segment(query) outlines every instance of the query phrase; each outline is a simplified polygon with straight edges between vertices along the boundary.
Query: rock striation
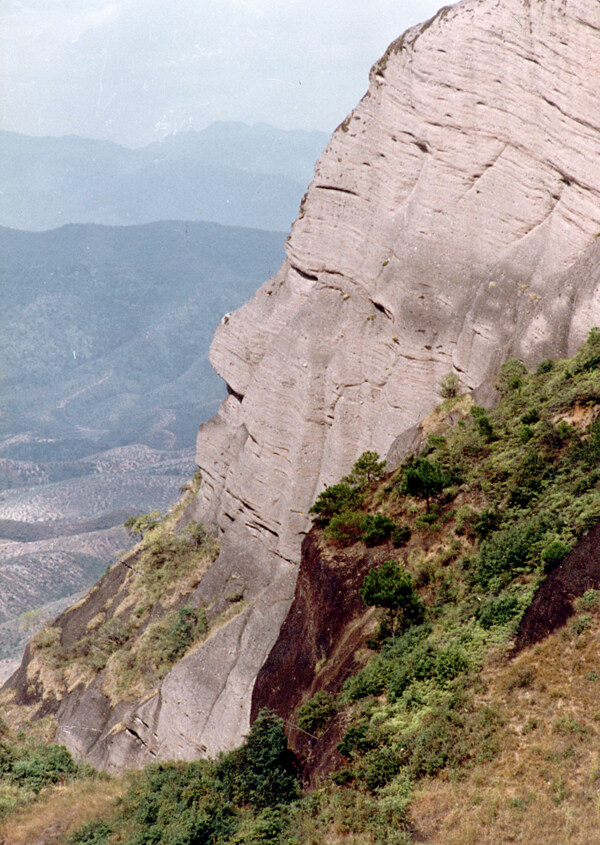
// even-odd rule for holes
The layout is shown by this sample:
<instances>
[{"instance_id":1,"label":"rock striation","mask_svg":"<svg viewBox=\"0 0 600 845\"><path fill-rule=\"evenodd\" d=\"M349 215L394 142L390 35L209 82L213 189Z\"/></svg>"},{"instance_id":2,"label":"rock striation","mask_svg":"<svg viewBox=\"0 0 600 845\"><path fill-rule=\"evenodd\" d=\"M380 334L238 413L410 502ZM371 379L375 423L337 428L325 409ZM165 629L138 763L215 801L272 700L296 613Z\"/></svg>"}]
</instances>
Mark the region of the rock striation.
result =
<instances>
[{"instance_id":1,"label":"rock striation","mask_svg":"<svg viewBox=\"0 0 600 845\"><path fill-rule=\"evenodd\" d=\"M292 600L302 540L309 526L308 509L323 487L339 479L366 448L386 455L398 437L438 404L438 380L453 370L467 389L484 392L500 362L515 355L530 365L546 357L574 352L600 316L600 6L595 0L464 0L398 38L372 69L368 93L335 132L321 159L288 239L284 264L244 307L222 319L211 348L211 361L230 392L216 416L200 429L196 450L204 481L191 513L219 530L221 554L199 587L199 596L210 601L235 580L242 584L246 610L172 670L157 693L126 718L138 721L120 751L105 751L105 766L160 756L191 757L235 746L248 729L253 683L276 638ZM85 746L59 727L58 738L86 753ZM71 707L69 725L78 719Z\"/></svg>"},{"instance_id":2,"label":"rock striation","mask_svg":"<svg viewBox=\"0 0 600 845\"><path fill-rule=\"evenodd\" d=\"M257 597L243 634L248 643L264 642L264 648L238 654L222 669L228 691L219 708L221 721L232 726L229 743L239 740L238 726L247 725L249 706L235 691L249 688L291 599L301 542L308 526L307 510L323 487L341 478L365 448L386 455L396 438L438 404L438 379L454 370L468 390L486 385L503 359L516 355L530 365L551 355L571 354L600 319L600 8L589 0L534 2L527 0L466 0L403 34L372 69L368 94L335 132L319 163L287 242L284 266L243 308L221 321L210 350L213 366L229 385L229 396L214 419L200 429L196 459L204 474L197 513L220 528L223 550L216 568L235 572L240 551L265 565L273 579Z\"/></svg>"}]
</instances>

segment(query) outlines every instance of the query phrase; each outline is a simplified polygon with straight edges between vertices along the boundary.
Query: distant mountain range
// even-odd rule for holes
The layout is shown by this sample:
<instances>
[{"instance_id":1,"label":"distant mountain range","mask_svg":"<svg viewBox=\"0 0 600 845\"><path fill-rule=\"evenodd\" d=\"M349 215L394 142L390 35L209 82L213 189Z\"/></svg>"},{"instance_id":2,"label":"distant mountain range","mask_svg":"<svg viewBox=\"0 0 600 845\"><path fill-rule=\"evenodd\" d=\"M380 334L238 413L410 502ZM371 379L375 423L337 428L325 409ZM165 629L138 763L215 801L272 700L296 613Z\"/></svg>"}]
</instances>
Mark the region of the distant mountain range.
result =
<instances>
[{"instance_id":1,"label":"distant mountain range","mask_svg":"<svg viewBox=\"0 0 600 845\"><path fill-rule=\"evenodd\" d=\"M329 138L325 133L279 130L265 124L250 126L234 122L218 122L199 132L183 132L139 149L129 149L112 142L86 139L77 136L53 137L32 137L4 131L0 133L0 165L4 182L0 205L0 225L27 230L44 230L70 223L98 223L110 225L129 225L165 220L212 221L228 225L287 231L297 214L300 200L312 177L314 165Z\"/></svg>"},{"instance_id":2,"label":"distant mountain range","mask_svg":"<svg viewBox=\"0 0 600 845\"><path fill-rule=\"evenodd\" d=\"M129 227L73 225L38 233L0 228L2 312L0 403L0 629L0 660L21 647L30 630L21 631L17 617L28 609L71 596L88 587L129 543L122 524L128 515L166 508L179 496L179 489L195 472L193 445L199 425L214 413L226 390L207 359L213 332L223 314L241 305L282 263L284 234L206 223L169 221Z\"/></svg>"},{"instance_id":3,"label":"distant mountain range","mask_svg":"<svg viewBox=\"0 0 600 845\"><path fill-rule=\"evenodd\" d=\"M199 423L211 415L224 393L223 384L209 365L208 350L214 329L223 314L242 304L279 266L283 257L283 234L211 224L173 221L129 227L74 225L39 233L0 229L0 248L3 257L0 278L5 305L0 342L3 376L0 388L3 410L0 426L5 457L37 461L78 459L100 449L140 442L154 448L181 448L192 444Z\"/></svg>"}]
</instances>

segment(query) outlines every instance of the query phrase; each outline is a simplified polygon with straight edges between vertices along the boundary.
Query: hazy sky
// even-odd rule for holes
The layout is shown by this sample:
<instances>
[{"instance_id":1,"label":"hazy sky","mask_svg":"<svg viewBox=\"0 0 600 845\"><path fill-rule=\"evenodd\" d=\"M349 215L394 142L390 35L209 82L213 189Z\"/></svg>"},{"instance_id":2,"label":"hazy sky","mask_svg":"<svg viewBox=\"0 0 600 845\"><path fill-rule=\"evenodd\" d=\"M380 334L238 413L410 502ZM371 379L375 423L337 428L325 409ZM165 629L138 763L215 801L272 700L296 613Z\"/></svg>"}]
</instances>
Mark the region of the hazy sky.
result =
<instances>
[{"instance_id":1,"label":"hazy sky","mask_svg":"<svg viewBox=\"0 0 600 845\"><path fill-rule=\"evenodd\" d=\"M218 119L266 122L284 128L333 130L367 89L369 68L390 42L411 25L428 18L444 3L434 0L203 0L2 0L1 128L37 135L78 134L138 146L179 130L200 129Z\"/></svg>"}]
</instances>

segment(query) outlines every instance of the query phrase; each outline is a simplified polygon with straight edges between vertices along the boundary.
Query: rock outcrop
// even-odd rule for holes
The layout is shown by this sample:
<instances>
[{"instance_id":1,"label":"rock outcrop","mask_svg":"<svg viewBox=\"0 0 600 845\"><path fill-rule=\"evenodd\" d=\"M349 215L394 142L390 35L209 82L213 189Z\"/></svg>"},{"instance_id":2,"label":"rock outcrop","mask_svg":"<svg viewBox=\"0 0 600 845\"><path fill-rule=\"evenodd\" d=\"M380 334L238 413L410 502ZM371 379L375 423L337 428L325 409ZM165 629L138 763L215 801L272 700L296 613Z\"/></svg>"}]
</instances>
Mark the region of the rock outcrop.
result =
<instances>
[{"instance_id":1,"label":"rock outcrop","mask_svg":"<svg viewBox=\"0 0 600 845\"><path fill-rule=\"evenodd\" d=\"M309 524L307 511L322 487L337 480L366 448L386 454L398 436L438 404L437 383L448 371L458 372L465 389L484 388L503 359L516 355L531 365L544 358L573 352L600 318L600 5L594 0L465 0L397 39L372 69L368 93L335 133L319 162L286 246L287 257L280 271L240 310L222 319L211 348L211 362L229 386L229 395L214 419L201 427L196 456L204 478L193 515L218 528L222 552L198 589L208 601L238 578L243 584L247 610L171 671L155 696L146 701L128 741L136 745L136 760L155 755L193 757L203 745L209 753L236 745L249 726L252 687L284 620L292 599L301 543ZM73 743L72 736L59 729L59 739Z\"/></svg>"},{"instance_id":2,"label":"rock outcrop","mask_svg":"<svg viewBox=\"0 0 600 845\"><path fill-rule=\"evenodd\" d=\"M222 668L228 693L221 702L220 719L231 726L230 743L237 741L250 705L236 691L250 688L273 632L283 623L294 580L301 542L308 525L307 510L323 487L339 479L365 448L386 454L399 433L413 425L438 402L438 380L455 370L468 390L486 383L503 360L516 355L531 365L546 357L572 353L600 318L600 8L589 0L533 2L526 0L468 0L440 13L395 41L372 70L368 93L334 134L320 161L287 243L285 264L244 307L221 322L213 342L210 359L231 390L217 416L200 430L196 457L205 477L197 512L220 528L223 550L216 567L224 572L237 570L239 552L265 562L275 580L258 596L243 633L247 643L262 641L264 649L238 653Z\"/></svg>"}]
</instances>

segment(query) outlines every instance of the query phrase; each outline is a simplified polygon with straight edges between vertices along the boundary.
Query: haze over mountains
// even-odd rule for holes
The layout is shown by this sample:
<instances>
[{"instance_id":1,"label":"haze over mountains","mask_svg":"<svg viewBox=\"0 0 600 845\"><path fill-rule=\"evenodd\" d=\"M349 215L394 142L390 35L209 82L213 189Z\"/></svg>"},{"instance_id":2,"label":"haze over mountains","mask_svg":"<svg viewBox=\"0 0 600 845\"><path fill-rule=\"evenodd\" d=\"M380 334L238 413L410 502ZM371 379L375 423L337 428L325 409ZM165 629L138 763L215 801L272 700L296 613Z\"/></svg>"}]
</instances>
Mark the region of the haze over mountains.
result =
<instances>
[{"instance_id":1,"label":"haze over mountains","mask_svg":"<svg viewBox=\"0 0 600 845\"><path fill-rule=\"evenodd\" d=\"M213 415L226 390L208 361L208 346L222 315L241 305L282 262L284 233L262 229L289 228L325 137L318 133L284 132L262 125L218 124L200 133L185 133L138 151L82 138L32 138L2 132L0 145L6 182L1 211L3 223L34 229L70 223L44 232L0 228L1 280L4 304L1 335L0 430L1 479L0 508L0 623L3 627L1 656L11 654L24 637L14 619L32 608L69 597L88 586L130 541L122 526L128 514L167 509L194 472L193 445L199 424ZM194 212L241 224L235 227L180 219ZM111 226L109 222L152 220L141 225Z\"/></svg>"},{"instance_id":2,"label":"haze over mountains","mask_svg":"<svg viewBox=\"0 0 600 845\"><path fill-rule=\"evenodd\" d=\"M329 138L325 133L278 130L265 124L250 126L242 123L218 122L199 132L180 133L139 149L129 149L114 143L71 136L36 138L9 132L0 132L0 164L4 177L3 195L0 201L0 225L23 229L42 230L70 223L100 223L112 225L127 225L169 219L212 221L228 225L287 231L297 214L299 202L312 176L314 164Z\"/></svg>"}]
</instances>

